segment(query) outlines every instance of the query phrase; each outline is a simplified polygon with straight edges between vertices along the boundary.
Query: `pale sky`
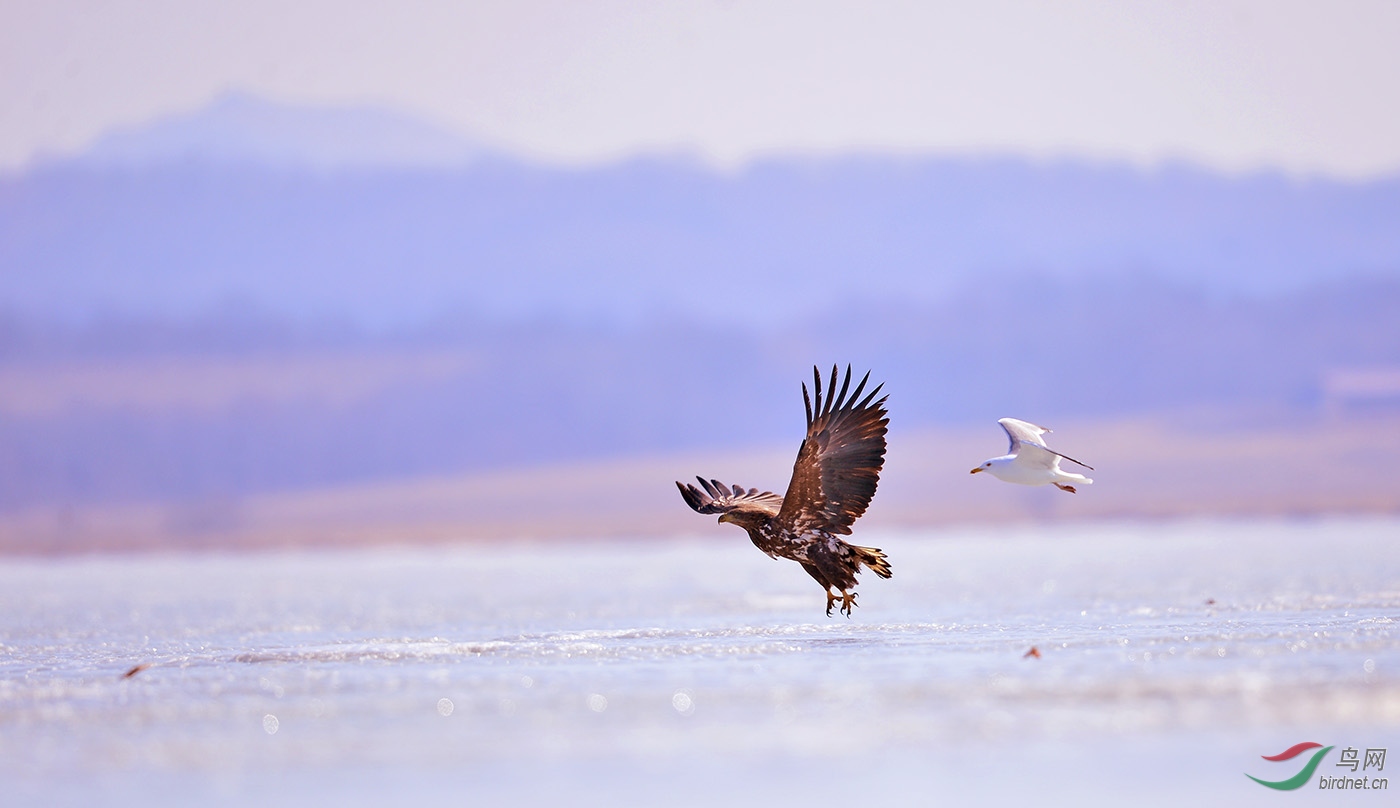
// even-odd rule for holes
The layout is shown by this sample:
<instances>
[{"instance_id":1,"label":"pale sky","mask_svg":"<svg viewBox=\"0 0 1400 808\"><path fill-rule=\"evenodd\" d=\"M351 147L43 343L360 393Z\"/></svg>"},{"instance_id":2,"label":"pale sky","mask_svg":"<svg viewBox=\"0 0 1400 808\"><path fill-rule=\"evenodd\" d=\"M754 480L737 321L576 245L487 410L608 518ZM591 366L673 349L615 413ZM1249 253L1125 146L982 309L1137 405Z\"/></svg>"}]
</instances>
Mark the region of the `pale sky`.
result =
<instances>
[{"instance_id":1,"label":"pale sky","mask_svg":"<svg viewBox=\"0 0 1400 808\"><path fill-rule=\"evenodd\" d=\"M77 152L105 131L200 107L225 90L240 90L284 102L335 105L371 104L408 113L503 149L538 160L582 165L642 153L689 153L731 167L762 155L863 151L1000 154L1130 161L1144 166L1177 159L1232 172L1265 168L1358 179L1400 173L1400 2L954 2L588 2L581 0L392 3L162 0L0 0L0 170L20 168L38 156Z\"/></svg>"}]
</instances>

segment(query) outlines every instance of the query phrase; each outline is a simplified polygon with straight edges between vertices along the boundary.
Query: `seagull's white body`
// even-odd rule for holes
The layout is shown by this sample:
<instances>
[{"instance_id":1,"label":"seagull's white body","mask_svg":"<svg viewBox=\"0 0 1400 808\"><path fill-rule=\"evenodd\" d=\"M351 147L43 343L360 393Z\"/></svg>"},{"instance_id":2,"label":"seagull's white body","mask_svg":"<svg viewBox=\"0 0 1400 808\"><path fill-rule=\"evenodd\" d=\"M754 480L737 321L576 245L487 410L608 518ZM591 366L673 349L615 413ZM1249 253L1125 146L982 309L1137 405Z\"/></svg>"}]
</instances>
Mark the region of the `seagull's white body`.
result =
<instances>
[{"instance_id":1,"label":"seagull's white body","mask_svg":"<svg viewBox=\"0 0 1400 808\"><path fill-rule=\"evenodd\" d=\"M1086 464L1049 449L1041 437L1050 430L1031 423L1012 418L1003 418L998 421L1010 439L1009 453L986 461L970 473L987 472L1005 482L1026 485L1053 485L1070 493L1075 493L1075 486L1092 484L1093 480L1082 475L1060 470L1060 460L1065 459L1093 470Z\"/></svg>"}]
</instances>

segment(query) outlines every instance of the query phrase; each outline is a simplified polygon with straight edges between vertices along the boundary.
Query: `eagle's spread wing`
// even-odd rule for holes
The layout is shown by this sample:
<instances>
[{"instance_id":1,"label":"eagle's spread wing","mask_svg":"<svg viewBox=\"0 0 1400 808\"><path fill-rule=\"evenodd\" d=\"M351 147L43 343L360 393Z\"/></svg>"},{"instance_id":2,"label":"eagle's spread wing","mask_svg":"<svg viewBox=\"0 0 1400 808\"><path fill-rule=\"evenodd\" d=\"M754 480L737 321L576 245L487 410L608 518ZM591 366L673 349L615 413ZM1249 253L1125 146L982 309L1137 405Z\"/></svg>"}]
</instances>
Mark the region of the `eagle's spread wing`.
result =
<instances>
[{"instance_id":1,"label":"eagle's spread wing","mask_svg":"<svg viewBox=\"0 0 1400 808\"><path fill-rule=\"evenodd\" d=\"M819 373L814 366L815 407L802 385L807 414L807 435L800 447L789 486L777 517L778 523L798 535L819 529L832 534L851 534L850 525L865 512L875 492L886 449L887 414L883 407L886 397L875 400L882 387L878 386L862 399L862 394L869 377L868 372L848 397L852 369L848 367L838 395L836 388L838 372L834 366L824 401Z\"/></svg>"},{"instance_id":2,"label":"eagle's spread wing","mask_svg":"<svg viewBox=\"0 0 1400 808\"><path fill-rule=\"evenodd\" d=\"M745 489L737 485L728 486L716 480L707 481L697 476L701 489L692 484L676 483L686 503L697 512L704 514L724 513L739 508L766 510L770 516L778 513L783 501L782 497L770 492L760 492L757 488Z\"/></svg>"}]
</instances>

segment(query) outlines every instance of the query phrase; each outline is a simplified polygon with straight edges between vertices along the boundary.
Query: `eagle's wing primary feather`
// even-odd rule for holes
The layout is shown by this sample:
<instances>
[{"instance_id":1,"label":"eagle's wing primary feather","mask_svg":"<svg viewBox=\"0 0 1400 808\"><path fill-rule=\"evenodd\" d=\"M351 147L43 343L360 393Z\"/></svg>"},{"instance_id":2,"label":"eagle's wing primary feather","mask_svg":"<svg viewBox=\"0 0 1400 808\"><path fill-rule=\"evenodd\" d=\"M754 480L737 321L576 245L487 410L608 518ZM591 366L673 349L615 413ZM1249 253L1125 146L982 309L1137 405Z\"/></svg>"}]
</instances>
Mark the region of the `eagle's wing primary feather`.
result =
<instances>
[{"instance_id":1,"label":"eagle's wing primary feather","mask_svg":"<svg viewBox=\"0 0 1400 808\"><path fill-rule=\"evenodd\" d=\"M693 484L676 483L684 500L694 510L703 514L725 513L739 508L767 510L770 516L779 512L783 499L772 492L760 491L756 488L744 489L738 485L728 486L716 480L706 480L697 476L700 488Z\"/></svg>"},{"instance_id":2,"label":"eagle's wing primary feather","mask_svg":"<svg viewBox=\"0 0 1400 808\"><path fill-rule=\"evenodd\" d=\"M804 383L803 392L807 415L807 434L799 450L790 483L777 516L778 523L799 535L815 529L845 536L851 533L850 525L865 512L875 492L886 449L887 414L883 406L888 396L877 399L882 384L862 398L869 376L869 372L851 392L851 370L848 366L840 391L836 390L838 369L834 366L824 401L820 372L814 367L815 404L809 397Z\"/></svg>"}]
</instances>

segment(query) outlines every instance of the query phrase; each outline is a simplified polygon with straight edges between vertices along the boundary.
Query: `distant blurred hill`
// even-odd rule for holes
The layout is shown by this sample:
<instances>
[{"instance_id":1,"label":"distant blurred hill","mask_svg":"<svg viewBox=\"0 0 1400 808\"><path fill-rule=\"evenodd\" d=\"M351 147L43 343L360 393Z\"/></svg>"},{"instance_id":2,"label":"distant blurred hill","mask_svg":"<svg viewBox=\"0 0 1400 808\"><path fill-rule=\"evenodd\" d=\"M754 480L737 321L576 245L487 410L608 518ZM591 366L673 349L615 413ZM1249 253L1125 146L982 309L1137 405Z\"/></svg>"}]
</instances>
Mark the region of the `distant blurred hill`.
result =
<instances>
[{"instance_id":1,"label":"distant blurred hill","mask_svg":"<svg viewBox=\"0 0 1400 808\"><path fill-rule=\"evenodd\" d=\"M389 111L374 108L308 107L277 103L239 92L227 92L200 110L106 133L73 163L94 168L135 170L188 163L275 167L288 169L322 171L445 168L462 168L485 155L484 147L441 127Z\"/></svg>"},{"instance_id":2,"label":"distant blurred hill","mask_svg":"<svg viewBox=\"0 0 1400 808\"><path fill-rule=\"evenodd\" d=\"M467 162L402 161L414 149L374 135L351 114L260 108L254 99L226 99L210 111L108 139L88 157L0 179L0 511L156 500L218 503L258 493L659 453L793 444L801 437L800 385L815 364L850 363L888 384L894 441L905 430L993 421L1002 416L1078 422L1152 414L1291 423L1327 418L1327 380L1343 370L1400 368L1400 180L1358 184L1060 163L879 157L763 162L732 176L679 160L643 160L589 169L546 169L475 151ZM360 134L354 160L317 164L311 156L342 127ZM274 149L263 141L281 129L300 132Z\"/></svg>"},{"instance_id":3,"label":"distant blurred hill","mask_svg":"<svg viewBox=\"0 0 1400 808\"><path fill-rule=\"evenodd\" d=\"M73 320L101 312L186 318L233 300L290 317L342 317L359 324L398 327L457 310L488 318L559 317L606 323L662 317L760 326L793 322L847 301L933 303L990 275L1013 273L1068 279L1151 275L1218 295L1277 293L1362 274L1400 276L1400 179L1355 184L1269 175L1223 176L1181 166L1145 172L1119 166L995 159L862 157L763 161L731 175L678 159L637 160L583 170L531 166L477 150L427 126L371 111L302 110L232 96L196 114L109 136L85 158L41 165L0 182L0 308ZM458 147L474 156L468 163L448 160Z\"/></svg>"}]
</instances>

